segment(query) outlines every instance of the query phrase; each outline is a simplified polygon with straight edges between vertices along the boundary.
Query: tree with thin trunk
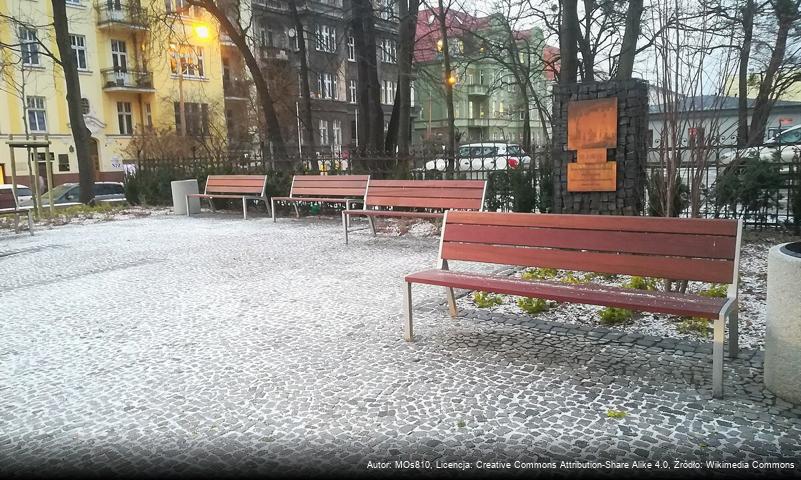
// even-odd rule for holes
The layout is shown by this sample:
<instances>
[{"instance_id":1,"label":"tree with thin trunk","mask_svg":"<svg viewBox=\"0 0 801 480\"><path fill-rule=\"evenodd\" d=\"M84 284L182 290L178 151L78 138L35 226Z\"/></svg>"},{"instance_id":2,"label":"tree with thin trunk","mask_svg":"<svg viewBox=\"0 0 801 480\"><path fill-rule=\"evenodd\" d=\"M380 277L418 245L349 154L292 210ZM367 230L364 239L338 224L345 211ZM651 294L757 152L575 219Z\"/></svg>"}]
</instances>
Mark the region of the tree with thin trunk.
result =
<instances>
[{"instance_id":1,"label":"tree with thin trunk","mask_svg":"<svg viewBox=\"0 0 801 480\"><path fill-rule=\"evenodd\" d=\"M359 87L357 98L357 106L359 118L358 133L360 153L370 152L376 154L384 151L384 115L381 106L381 93L377 70L376 40L374 14L372 3L368 0L353 0L352 5L353 13L351 21L351 30L354 38L357 69L357 79Z\"/></svg>"},{"instance_id":2,"label":"tree with thin trunk","mask_svg":"<svg viewBox=\"0 0 801 480\"><path fill-rule=\"evenodd\" d=\"M447 20L450 9L449 3L447 11L442 0L438 0L438 8L436 16L439 23L439 27L442 53L443 57L443 80L446 96L447 122L447 171L452 175L455 170L456 137L455 126L455 119L453 97L453 86L456 80L451 69L451 61L449 45Z\"/></svg>"},{"instance_id":3,"label":"tree with thin trunk","mask_svg":"<svg viewBox=\"0 0 801 480\"><path fill-rule=\"evenodd\" d=\"M313 153L315 148L315 131L312 119L312 112L307 55L305 31L296 4L297 0L289 0L290 13L296 33L298 42L300 63L301 93L303 103L302 122L305 132L304 143L309 153ZM317 171L317 161L310 162L313 171Z\"/></svg>"},{"instance_id":4,"label":"tree with thin trunk","mask_svg":"<svg viewBox=\"0 0 801 480\"><path fill-rule=\"evenodd\" d=\"M748 69L752 46L754 19L756 8L755 0L747 0L741 11L741 19L743 34L742 42L739 48L738 91L738 119L737 142L738 146L743 147L748 144L749 131L748 130Z\"/></svg>"},{"instance_id":5,"label":"tree with thin trunk","mask_svg":"<svg viewBox=\"0 0 801 480\"><path fill-rule=\"evenodd\" d=\"M400 22L399 27L398 68L398 86L385 144L386 151L390 153L397 147L398 156L404 161L408 161L411 138L411 79L413 72L412 68L417 27L417 14L420 4L420 0L398 0Z\"/></svg>"},{"instance_id":6,"label":"tree with thin trunk","mask_svg":"<svg viewBox=\"0 0 801 480\"><path fill-rule=\"evenodd\" d=\"M566 84L575 83L577 79L578 66L577 57L579 29L579 24L577 12L577 0L566 0L560 3L562 10L561 21L559 29L560 61L560 67L559 80L560 84Z\"/></svg>"},{"instance_id":7,"label":"tree with thin trunk","mask_svg":"<svg viewBox=\"0 0 801 480\"><path fill-rule=\"evenodd\" d=\"M631 0L629 3L625 23L625 29L620 50L616 75L617 80L624 80L631 79L637 50L637 43L640 36L640 26L644 9L643 4L643 0Z\"/></svg>"}]
</instances>

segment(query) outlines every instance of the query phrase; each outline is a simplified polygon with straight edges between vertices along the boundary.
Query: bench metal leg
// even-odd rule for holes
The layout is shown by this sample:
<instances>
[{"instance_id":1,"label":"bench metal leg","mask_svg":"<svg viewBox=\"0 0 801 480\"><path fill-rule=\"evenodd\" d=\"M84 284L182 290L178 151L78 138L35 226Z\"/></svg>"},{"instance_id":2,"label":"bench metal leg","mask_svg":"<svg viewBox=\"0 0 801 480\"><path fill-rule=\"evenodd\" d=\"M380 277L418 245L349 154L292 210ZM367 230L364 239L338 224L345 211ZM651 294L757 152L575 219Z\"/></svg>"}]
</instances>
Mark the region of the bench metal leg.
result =
<instances>
[{"instance_id":1,"label":"bench metal leg","mask_svg":"<svg viewBox=\"0 0 801 480\"><path fill-rule=\"evenodd\" d=\"M293 202L293 206L296 214L296 218L298 218L300 217L299 212L299 210L297 205L298 204Z\"/></svg>"},{"instance_id":2,"label":"bench metal leg","mask_svg":"<svg viewBox=\"0 0 801 480\"><path fill-rule=\"evenodd\" d=\"M721 313L718 318L714 321L713 332L713 353L712 380L713 398L723 398L723 376L724 342L725 314Z\"/></svg>"},{"instance_id":3,"label":"bench metal leg","mask_svg":"<svg viewBox=\"0 0 801 480\"><path fill-rule=\"evenodd\" d=\"M31 236L35 235L34 234L33 223L33 218L32 211L28 209L27 213L28 225L28 229Z\"/></svg>"},{"instance_id":4,"label":"bench metal leg","mask_svg":"<svg viewBox=\"0 0 801 480\"><path fill-rule=\"evenodd\" d=\"M186 215L188 218L191 214L190 209L190 198L187 194L187 196L185 196L186 210Z\"/></svg>"},{"instance_id":5,"label":"bench metal leg","mask_svg":"<svg viewBox=\"0 0 801 480\"><path fill-rule=\"evenodd\" d=\"M19 221L20 219L18 211L14 216L15 216L15 225L14 230L15 228L15 234L19 234Z\"/></svg>"},{"instance_id":6,"label":"bench metal leg","mask_svg":"<svg viewBox=\"0 0 801 480\"><path fill-rule=\"evenodd\" d=\"M242 201L243 209L243 219L247 220L247 198L243 197Z\"/></svg>"},{"instance_id":7,"label":"bench metal leg","mask_svg":"<svg viewBox=\"0 0 801 480\"><path fill-rule=\"evenodd\" d=\"M375 221L373 217L372 216L368 216L368 220L372 233L373 236L376 236Z\"/></svg>"},{"instance_id":8,"label":"bench metal leg","mask_svg":"<svg viewBox=\"0 0 801 480\"><path fill-rule=\"evenodd\" d=\"M344 233L345 243L348 244L348 222L349 224L347 217L349 217L345 211L342 212L342 217L343 227Z\"/></svg>"},{"instance_id":9,"label":"bench metal leg","mask_svg":"<svg viewBox=\"0 0 801 480\"><path fill-rule=\"evenodd\" d=\"M275 205L275 201L271 197L270 201L271 209L271 213L272 219L274 223L276 222Z\"/></svg>"},{"instance_id":10,"label":"bench metal leg","mask_svg":"<svg viewBox=\"0 0 801 480\"><path fill-rule=\"evenodd\" d=\"M412 284L406 281L404 288L404 339L409 342L413 341L413 330L412 307L412 297L411 292Z\"/></svg>"},{"instance_id":11,"label":"bench metal leg","mask_svg":"<svg viewBox=\"0 0 801 480\"><path fill-rule=\"evenodd\" d=\"M208 199L210 206L210 210L211 208L212 212L216 212L216 209L213 202L214 199L211 197L208 198Z\"/></svg>"},{"instance_id":12,"label":"bench metal leg","mask_svg":"<svg viewBox=\"0 0 801 480\"><path fill-rule=\"evenodd\" d=\"M273 210L271 207L271 199L269 199L266 197L261 197L261 200L265 203L265 207L268 211L267 212L268 215L272 215Z\"/></svg>"},{"instance_id":13,"label":"bench metal leg","mask_svg":"<svg viewBox=\"0 0 801 480\"><path fill-rule=\"evenodd\" d=\"M729 358L736 358L739 353L738 328L738 322L739 306L735 305L729 313Z\"/></svg>"},{"instance_id":14,"label":"bench metal leg","mask_svg":"<svg viewBox=\"0 0 801 480\"><path fill-rule=\"evenodd\" d=\"M456 303L455 296L453 288L445 287L445 290L448 303L449 313L452 318L456 318L458 314Z\"/></svg>"}]
</instances>

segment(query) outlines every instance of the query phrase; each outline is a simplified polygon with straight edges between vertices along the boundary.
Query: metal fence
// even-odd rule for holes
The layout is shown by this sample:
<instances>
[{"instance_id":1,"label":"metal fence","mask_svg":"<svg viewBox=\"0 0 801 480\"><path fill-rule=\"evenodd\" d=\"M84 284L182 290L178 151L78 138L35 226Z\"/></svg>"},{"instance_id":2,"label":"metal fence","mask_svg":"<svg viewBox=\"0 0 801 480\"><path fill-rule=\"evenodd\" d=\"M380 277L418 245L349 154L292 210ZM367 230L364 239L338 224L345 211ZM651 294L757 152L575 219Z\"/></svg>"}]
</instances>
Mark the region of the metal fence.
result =
<instances>
[{"instance_id":1,"label":"metal fence","mask_svg":"<svg viewBox=\"0 0 801 480\"><path fill-rule=\"evenodd\" d=\"M271 196L289 194L292 175L302 173L327 175L369 173L375 178L454 179L486 179L488 183L486 208L490 210L547 212L551 210L552 196L551 146L537 146L528 154L520 152L516 154L481 151L464 152L452 158L435 151L417 151L405 157L382 154L319 154L303 157L272 158L243 153L214 158L143 159L133 162L135 174L128 179L134 190L145 191L150 203L169 202L169 180L197 178L202 186L209 174L267 174ZM658 181L664 178L670 164L679 166L674 170L681 181L675 188L675 209L679 216L691 216L694 210L698 216L710 218L743 218L745 223L759 227L778 226L798 227L801 208L801 145L783 145L768 144L744 150L729 146L689 146L649 149L646 171L648 181L646 203L649 215L661 215Z\"/></svg>"}]
</instances>

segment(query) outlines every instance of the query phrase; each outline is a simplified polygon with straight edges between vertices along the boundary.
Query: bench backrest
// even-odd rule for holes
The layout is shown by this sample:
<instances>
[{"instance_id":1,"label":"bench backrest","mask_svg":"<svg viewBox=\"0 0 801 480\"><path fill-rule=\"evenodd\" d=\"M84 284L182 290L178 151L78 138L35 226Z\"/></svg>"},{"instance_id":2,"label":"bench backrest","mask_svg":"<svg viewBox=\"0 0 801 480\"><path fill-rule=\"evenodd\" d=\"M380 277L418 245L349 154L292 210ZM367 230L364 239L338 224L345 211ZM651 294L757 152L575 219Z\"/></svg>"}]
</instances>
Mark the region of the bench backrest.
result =
<instances>
[{"instance_id":1,"label":"bench backrest","mask_svg":"<svg viewBox=\"0 0 801 480\"><path fill-rule=\"evenodd\" d=\"M212 193L247 194L257 196L265 196L267 175L209 175L207 179L205 190L206 194Z\"/></svg>"},{"instance_id":2,"label":"bench backrest","mask_svg":"<svg viewBox=\"0 0 801 480\"><path fill-rule=\"evenodd\" d=\"M451 211L446 213L441 241L440 256L441 260L458 260L533 267L541 267L614 274L623 274L672 279L734 284L736 289L741 224L738 220L585 215L574 215Z\"/></svg>"},{"instance_id":3,"label":"bench backrest","mask_svg":"<svg viewBox=\"0 0 801 480\"><path fill-rule=\"evenodd\" d=\"M326 176L318 175L294 175L290 193L290 197L316 196L321 197L363 198L366 192L370 175L330 175Z\"/></svg>"},{"instance_id":4,"label":"bench backrest","mask_svg":"<svg viewBox=\"0 0 801 480\"><path fill-rule=\"evenodd\" d=\"M18 207L16 198L13 193L12 189L0 189L0 210L16 210Z\"/></svg>"},{"instance_id":5,"label":"bench backrest","mask_svg":"<svg viewBox=\"0 0 801 480\"><path fill-rule=\"evenodd\" d=\"M365 202L365 207L399 207L441 209L481 210L483 205L486 181L482 180L371 180L368 187Z\"/></svg>"}]
</instances>

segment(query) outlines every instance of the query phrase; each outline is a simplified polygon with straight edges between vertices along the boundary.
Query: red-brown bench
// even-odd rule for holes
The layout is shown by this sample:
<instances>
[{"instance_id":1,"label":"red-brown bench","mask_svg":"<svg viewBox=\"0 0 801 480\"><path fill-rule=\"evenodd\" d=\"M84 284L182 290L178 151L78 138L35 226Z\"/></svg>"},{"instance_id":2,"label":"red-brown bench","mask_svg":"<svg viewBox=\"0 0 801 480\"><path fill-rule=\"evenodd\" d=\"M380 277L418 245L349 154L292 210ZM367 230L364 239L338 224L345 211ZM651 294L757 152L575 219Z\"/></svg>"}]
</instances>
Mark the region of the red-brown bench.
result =
<instances>
[{"instance_id":1,"label":"red-brown bench","mask_svg":"<svg viewBox=\"0 0 801 480\"><path fill-rule=\"evenodd\" d=\"M28 230L31 236L34 234L33 225L32 208L22 208L19 206L18 199L14 194L13 189L0 189L0 215L4 215L11 214L15 215L15 232L19 234L19 220L21 214L26 214L28 221Z\"/></svg>"},{"instance_id":2,"label":"red-brown bench","mask_svg":"<svg viewBox=\"0 0 801 480\"><path fill-rule=\"evenodd\" d=\"M300 216L297 203L319 203L344 204L347 210L352 204L363 203L370 175L332 175L328 176L316 175L294 175L289 197L271 197L271 207L273 221L276 221L275 201L291 203L295 209L296 217Z\"/></svg>"},{"instance_id":3,"label":"red-brown bench","mask_svg":"<svg viewBox=\"0 0 801 480\"><path fill-rule=\"evenodd\" d=\"M215 210L213 199L217 198L230 199L242 199L243 218L247 220L247 200L265 201L265 205L269 210L269 202L266 196L266 189L267 175L210 175L207 179L205 189L203 194L189 194L186 196L187 216L190 216L189 198L204 198L208 199L211 209Z\"/></svg>"},{"instance_id":4,"label":"red-brown bench","mask_svg":"<svg viewBox=\"0 0 801 480\"><path fill-rule=\"evenodd\" d=\"M346 245L348 241L348 229L350 216L367 216L373 236L376 235L374 217L403 217L436 219L443 218L444 212L451 209L468 210L482 210L486 188L486 181L482 180L370 180L364 200L364 209L358 210L345 209L342 214Z\"/></svg>"},{"instance_id":5,"label":"red-brown bench","mask_svg":"<svg viewBox=\"0 0 801 480\"><path fill-rule=\"evenodd\" d=\"M723 392L724 325L727 318L729 323L729 355L734 358L738 352L738 270L742 222L736 220L511 213L450 211L446 213L442 232L438 268L405 276L405 340L413 340L411 285L415 283L445 286L450 315L457 316L453 288L482 291L567 302L599 305L659 313L699 317L713 320L713 396L720 398ZM462 261L653 277L729 284L727 298L712 298L677 292L644 291L594 284L571 285L554 281L528 281L516 278L449 271L448 261Z\"/></svg>"}]
</instances>

